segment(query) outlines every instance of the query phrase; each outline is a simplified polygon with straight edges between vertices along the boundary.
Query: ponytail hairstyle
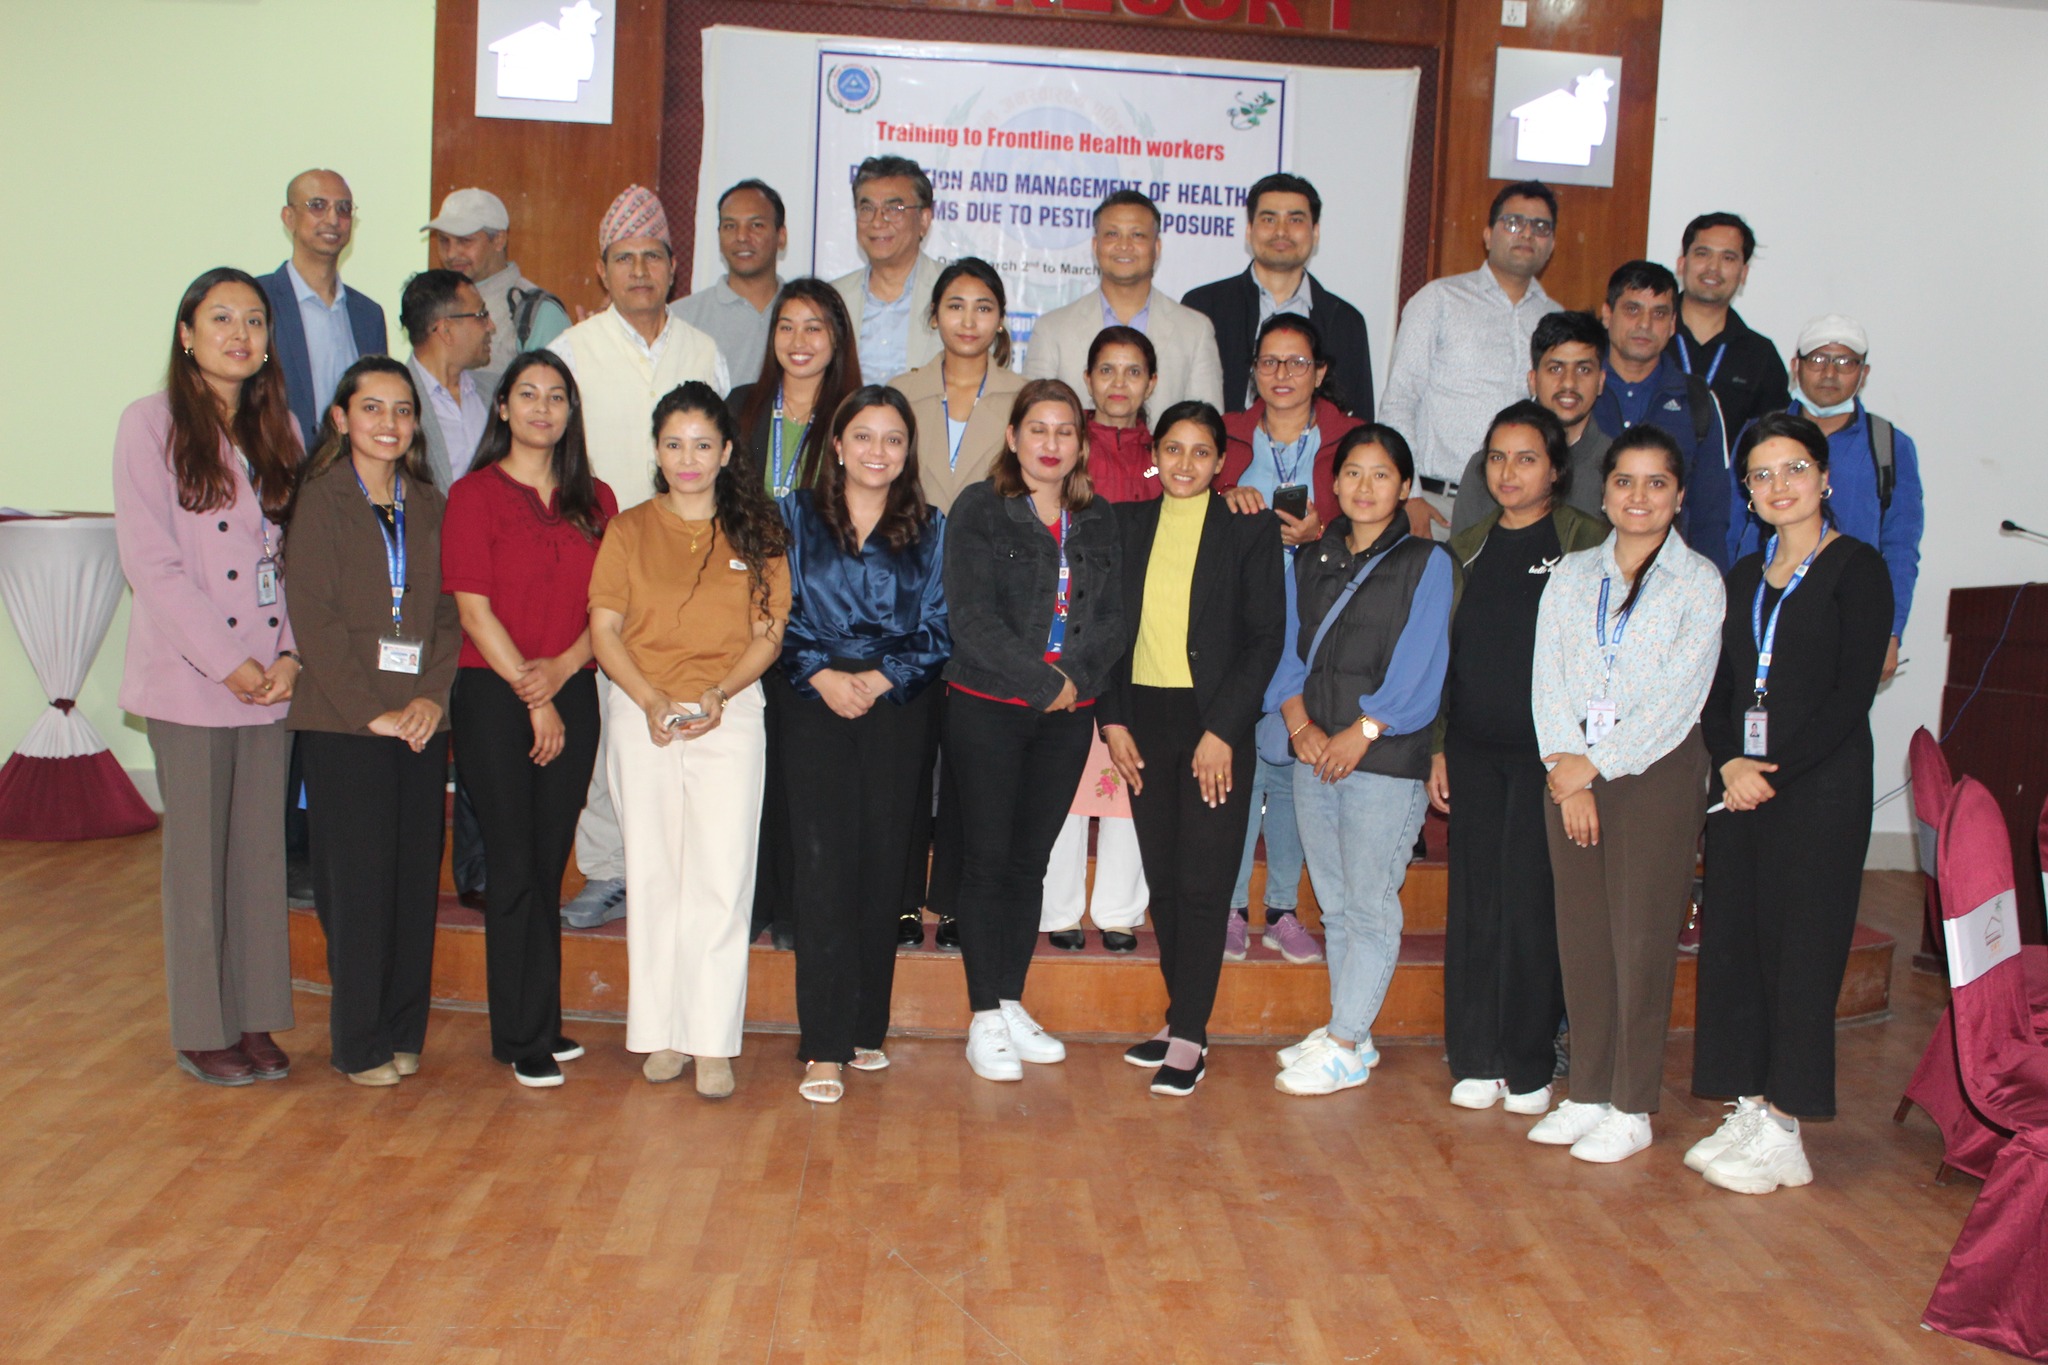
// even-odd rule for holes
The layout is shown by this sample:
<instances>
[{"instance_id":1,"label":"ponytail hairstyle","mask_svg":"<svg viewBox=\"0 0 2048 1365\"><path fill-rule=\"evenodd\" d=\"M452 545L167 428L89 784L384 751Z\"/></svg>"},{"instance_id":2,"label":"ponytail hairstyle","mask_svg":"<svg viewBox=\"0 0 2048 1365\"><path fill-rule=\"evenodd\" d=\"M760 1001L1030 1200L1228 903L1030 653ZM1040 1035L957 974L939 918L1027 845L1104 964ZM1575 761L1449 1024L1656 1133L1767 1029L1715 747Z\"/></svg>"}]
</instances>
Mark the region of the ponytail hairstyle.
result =
<instances>
[{"instance_id":1,"label":"ponytail hairstyle","mask_svg":"<svg viewBox=\"0 0 2048 1365\"><path fill-rule=\"evenodd\" d=\"M906 427L907 443L904 465L890 485L881 518L872 533L881 537L892 553L899 553L919 540L931 522L931 510L922 493L918 461L916 420L909 401L895 388L873 384L856 390L842 402L830 421L830 440L836 448L854 418L867 409L885 407L896 413ZM845 472L842 459L825 460L813 491L814 507L847 554L857 556L861 549L845 503Z\"/></svg>"},{"instance_id":2,"label":"ponytail hairstyle","mask_svg":"<svg viewBox=\"0 0 2048 1365\"><path fill-rule=\"evenodd\" d=\"M1256 335L1251 355L1251 364L1255 382L1259 354L1267 337L1275 332L1287 332L1297 335L1306 342L1312 368L1324 370L1324 376L1313 392L1312 401L1319 400L1328 403L1347 416L1352 415L1351 410L1336 394L1333 375L1320 331L1310 319L1301 315L1275 313L1262 323Z\"/></svg>"},{"instance_id":3,"label":"ponytail hairstyle","mask_svg":"<svg viewBox=\"0 0 2048 1365\"><path fill-rule=\"evenodd\" d=\"M1554 508L1565 499L1571 480L1570 446L1562 422L1550 411L1531 399L1523 399L1503 409L1492 419L1486 435L1485 448L1491 450L1495 433L1505 426L1522 426L1535 430L1541 439L1555 478L1551 487L1549 506Z\"/></svg>"},{"instance_id":4,"label":"ponytail hairstyle","mask_svg":"<svg viewBox=\"0 0 2048 1365\"><path fill-rule=\"evenodd\" d=\"M512 444L510 421L501 414L521 379L535 369L547 369L559 377L566 390L570 415L550 457L551 474L556 486L558 514L590 542L602 536L604 518L588 456L578 385L568 367L553 351L544 348L521 353L509 364L490 401L490 419L468 472L476 472L502 461L510 452Z\"/></svg>"},{"instance_id":5,"label":"ponytail hairstyle","mask_svg":"<svg viewBox=\"0 0 2048 1365\"><path fill-rule=\"evenodd\" d=\"M1777 437L1798 442L1821 474L1828 474L1830 446L1827 437L1812 419L1804 415L1781 410L1769 413L1751 422L1739 436L1733 462L1744 501L1744 515L1754 515L1754 506L1747 480L1749 458L1757 446ZM1839 528L1830 502L1824 494L1821 508L1825 526Z\"/></svg>"},{"instance_id":6,"label":"ponytail hairstyle","mask_svg":"<svg viewBox=\"0 0 2048 1365\"><path fill-rule=\"evenodd\" d=\"M332 408L341 408L345 413L365 378L374 374L394 376L403 382L412 403L415 426L413 440L398 462L399 468L415 485L433 486L433 479L427 456L427 446L419 396L407 365L388 356L374 355L359 358L341 375L330 406L320 410L321 435L304 469L300 484L313 480L350 454L350 439L333 421Z\"/></svg>"},{"instance_id":7,"label":"ponytail hairstyle","mask_svg":"<svg viewBox=\"0 0 2048 1365\"><path fill-rule=\"evenodd\" d=\"M1675 439L1661 428L1646 423L1628 429L1610 445L1602 464L1602 485L1612 478L1621 456L1634 450L1655 450L1663 456L1668 472L1682 494L1686 482L1683 455ZM1664 537L1651 551L1635 574L1627 596L1615 613L1618 617L1632 610L1664 544L1668 542L1673 532L1668 526Z\"/></svg>"},{"instance_id":8,"label":"ponytail hairstyle","mask_svg":"<svg viewBox=\"0 0 2048 1365\"><path fill-rule=\"evenodd\" d=\"M652 413L652 438L658 450L662 429L672 417L693 413L711 421L732 453L714 480L714 521L733 551L747 564L756 610L766 619L769 600L764 568L768 560L785 555L787 542L786 527L762 483L761 474L750 453L737 439L733 416L714 388L694 379L672 389L659 400ZM657 459L652 481L657 495L671 491ZM698 581L708 563L713 547L706 545Z\"/></svg>"},{"instance_id":9,"label":"ponytail hairstyle","mask_svg":"<svg viewBox=\"0 0 2048 1365\"><path fill-rule=\"evenodd\" d=\"M166 385L170 416L166 455L178 487L178 506L189 512L210 512L233 505L237 493L232 470L221 450L223 440L234 446L248 463L250 479L263 512L278 523L288 517L303 449L289 405L281 368L268 335L251 340L266 352L259 369L241 384L238 408L230 423L218 399L182 342L178 325L195 328L200 307L213 289L233 283L249 288L262 305L267 325L270 319L270 301L258 282L244 270L219 266L200 275L188 287L179 303L172 333Z\"/></svg>"},{"instance_id":10,"label":"ponytail hairstyle","mask_svg":"<svg viewBox=\"0 0 2048 1365\"><path fill-rule=\"evenodd\" d=\"M1000 315L1006 315L1006 293L1001 279L994 267L981 258L969 256L953 261L942 269L934 285L927 313L927 323L936 329L940 305L947 288L962 276L970 276L985 286L993 296ZM989 353L989 362L998 367L1007 367L1010 362L1012 346L1005 316L999 316L996 334Z\"/></svg>"},{"instance_id":11,"label":"ponytail hairstyle","mask_svg":"<svg viewBox=\"0 0 2048 1365\"><path fill-rule=\"evenodd\" d=\"M1172 404L1162 413L1153 432L1154 449L1162 443L1173 426L1183 422L1190 422L1202 427L1209 433L1220 458L1227 449L1228 439L1224 418L1215 407L1203 400L1189 399Z\"/></svg>"}]
</instances>

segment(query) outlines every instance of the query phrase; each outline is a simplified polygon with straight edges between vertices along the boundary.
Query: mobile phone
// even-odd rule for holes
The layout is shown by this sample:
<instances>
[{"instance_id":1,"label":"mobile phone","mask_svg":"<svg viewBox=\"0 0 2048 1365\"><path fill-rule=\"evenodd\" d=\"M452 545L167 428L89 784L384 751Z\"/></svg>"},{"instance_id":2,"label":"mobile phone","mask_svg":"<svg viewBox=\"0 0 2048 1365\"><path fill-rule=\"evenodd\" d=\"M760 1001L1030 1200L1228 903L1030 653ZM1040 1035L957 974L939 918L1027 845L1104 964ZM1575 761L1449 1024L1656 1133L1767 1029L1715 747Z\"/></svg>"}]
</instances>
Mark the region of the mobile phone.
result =
<instances>
[{"instance_id":1,"label":"mobile phone","mask_svg":"<svg viewBox=\"0 0 2048 1365\"><path fill-rule=\"evenodd\" d=\"M672 730L684 724L703 718L704 714L702 708L694 705L678 705L676 709L671 711L664 719L664 728Z\"/></svg>"},{"instance_id":2,"label":"mobile phone","mask_svg":"<svg viewBox=\"0 0 2048 1365\"><path fill-rule=\"evenodd\" d=\"M1308 510L1309 490L1305 484L1285 484L1275 489L1272 501L1273 508L1294 518L1303 518Z\"/></svg>"}]
</instances>

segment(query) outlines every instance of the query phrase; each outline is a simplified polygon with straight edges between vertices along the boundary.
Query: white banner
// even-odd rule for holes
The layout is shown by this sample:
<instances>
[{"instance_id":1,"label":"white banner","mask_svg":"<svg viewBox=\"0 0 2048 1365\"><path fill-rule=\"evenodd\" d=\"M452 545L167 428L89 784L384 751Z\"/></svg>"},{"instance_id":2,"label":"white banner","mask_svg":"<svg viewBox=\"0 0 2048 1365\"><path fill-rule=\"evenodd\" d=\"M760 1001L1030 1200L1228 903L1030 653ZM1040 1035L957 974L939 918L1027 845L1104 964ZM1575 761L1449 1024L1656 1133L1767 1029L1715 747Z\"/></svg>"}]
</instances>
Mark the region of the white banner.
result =
<instances>
[{"instance_id":1,"label":"white banner","mask_svg":"<svg viewBox=\"0 0 2048 1365\"><path fill-rule=\"evenodd\" d=\"M1047 51L976 45L911 45L827 40L818 45L817 145L813 202L814 273L829 279L861 266L849 183L860 161L877 154L903 155L922 165L934 182L934 222L924 250L939 260L976 255L995 265L1006 283L1012 336L1022 350L1034 318L1093 287L1092 216L1098 201L1115 190L1135 189L1151 197L1163 214L1159 286L1173 296L1246 268L1244 192L1256 179L1291 165L1290 80L1287 71L1226 63L1099 52Z\"/></svg>"}]
</instances>

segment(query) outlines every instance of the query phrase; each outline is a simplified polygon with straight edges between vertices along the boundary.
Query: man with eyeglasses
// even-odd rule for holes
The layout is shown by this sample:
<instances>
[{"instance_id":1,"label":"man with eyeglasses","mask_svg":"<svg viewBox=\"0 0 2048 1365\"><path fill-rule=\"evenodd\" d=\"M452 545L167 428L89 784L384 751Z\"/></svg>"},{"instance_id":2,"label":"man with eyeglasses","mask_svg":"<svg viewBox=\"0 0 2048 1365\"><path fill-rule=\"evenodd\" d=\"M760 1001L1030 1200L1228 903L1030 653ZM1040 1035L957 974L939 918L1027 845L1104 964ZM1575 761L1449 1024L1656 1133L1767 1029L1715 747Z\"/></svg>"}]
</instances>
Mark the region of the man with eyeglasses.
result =
<instances>
[{"instance_id":1,"label":"man with eyeglasses","mask_svg":"<svg viewBox=\"0 0 2048 1365\"><path fill-rule=\"evenodd\" d=\"M1810 321L1800 333L1792 365L1794 379L1789 410L1812 418L1829 439L1829 509L1839 530L1876 547L1890 570L1894 596L1892 631L1881 680L1890 680L1898 667L1900 642L1910 611L1918 574L1919 546L1925 523L1922 483L1915 442L1886 419L1866 410L1860 396L1869 374L1867 333L1861 324L1841 314L1828 314ZM1758 520L1745 510L1731 531L1731 557L1738 558L1759 548L1765 538Z\"/></svg>"},{"instance_id":2,"label":"man with eyeglasses","mask_svg":"<svg viewBox=\"0 0 2048 1365\"><path fill-rule=\"evenodd\" d=\"M1611 273L1600 317L1609 337L1604 385L1593 405L1593 419L1609 438L1618 438L1626 429L1646 423L1660 427L1675 440L1685 460L1685 491L1677 525L1685 542L1725 573L1731 564L1728 541L1732 484L1728 470L1725 428L1717 401L1701 376L1688 374L1667 352L1677 325L1678 283L1671 271L1654 261L1627 261Z\"/></svg>"},{"instance_id":3,"label":"man with eyeglasses","mask_svg":"<svg viewBox=\"0 0 2048 1365\"><path fill-rule=\"evenodd\" d=\"M335 171L318 169L302 172L289 183L280 218L293 243L291 256L272 274L260 278L272 312L272 342L286 381L288 402L308 451L317 443L323 416L343 372L361 356L386 354L387 340L384 312L378 304L341 284L338 262L352 240L356 208L348 185Z\"/></svg>"},{"instance_id":4,"label":"man with eyeglasses","mask_svg":"<svg viewBox=\"0 0 2048 1365\"><path fill-rule=\"evenodd\" d=\"M1113 325L1130 326L1147 335L1157 354L1157 382L1146 408L1155 415L1184 400L1200 399L1222 410L1225 391L1214 328L1206 315L1153 288L1160 257L1161 216L1155 203L1140 191L1126 189L1109 193L1094 210L1092 244L1100 286L1036 320L1024 358L1023 374L1031 378L1057 378L1086 395L1088 351L1100 330Z\"/></svg>"},{"instance_id":5,"label":"man with eyeglasses","mask_svg":"<svg viewBox=\"0 0 2048 1365\"><path fill-rule=\"evenodd\" d=\"M477 387L487 395L495 391L497 379L520 351L544 348L572 324L566 308L556 296L524 276L517 263L509 258L510 215L501 199L489 191L474 187L455 190L444 198L438 215L422 229L429 233L440 267L463 275L473 283L496 329L488 361L476 378Z\"/></svg>"},{"instance_id":6,"label":"man with eyeglasses","mask_svg":"<svg viewBox=\"0 0 2048 1365\"><path fill-rule=\"evenodd\" d=\"M1529 395L1562 422L1569 445L1569 483L1564 502L1604 522L1602 467L1611 439L1592 419L1593 405L1604 389L1608 334L1593 314L1569 310L1548 315L1538 323L1530 345L1532 366L1527 378ZM1488 454L1483 448L1472 456L1462 476L1452 519L1452 535L1458 535L1498 509L1485 477Z\"/></svg>"},{"instance_id":7,"label":"man with eyeglasses","mask_svg":"<svg viewBox=\"0 0 2048 1365\"><path fill-rule=\"evenodd\" d=\"M1408 437L1415 456L1416 478L1407 509L1412 533L1447 538L1454 504L1469 457L1482 446L1489 421L1501 409L1524 396L1530 342L1539 320L1562 307L1547 295L1538 278L1554 251L1557 213L1556 194L1540 181L1510 183L1494 197L1482 237L1487 259L1477 270L1429 282L1412 297L1401 315L1379 417Z\"/></svg>"},{"instance_id":8,"label":"man with eyeglasses","mask_svg":"<svg viewBox=\"0 0 2048 1365\"><path fill-rule=\"evenodd\" d=\"M940 350L939 334L925 320L941 265L921 251L933 221L933 188L927 173L914 161L900 155L870 156L859 165L852 185L858 245L868 264L832 281L847 306L856 334L864 384L880 384L929 362Z\"/></svg>"},{"instance_id":9,"label":"man with eyeglasses","mask_svg":"<svg viewBox=\"0 0 2048 1365\"><path fill-rule=\"evenodd\" d=\"M1317 327L1329 359L1328 383L1338 401L1363 422L1373 420L1374 392L1366 322L1356 307L1330 291L1307 270L1308 262L1319 246L1321 197L1311 182L1294 174L1274 173L1255 182L1247 194L1247 245L1253 261L1244 273L1197 287L1184 296L1183 302L1207 316L1214 327L1221 360L1226 413L1247 409L1255 395L1250 371L1258 328L1276 313L1307 317Z\"/></svg>"},{"instance_id":10,"label":"man with eyeglasses","mask_svg":"<svg viewBox=\"0 0 2048 1365\"><path fill-rule=\"evenodd\" d=\"M1754 417L1784 408L1789 401L1786 369L1773 342L1748 326L1732 306L1732 300L1743 287L1756 244L1755 234L1740 216L1726 211L1695 216L1684 231L1677 275L1681 290L1677 329L1669 347L1673 361L1687 373L1701 378L1716 396L1727 430L1740 432Z\"/></svg>"},{"instance_id":11,"label":"man with eyeglasses","mask_svg":"<svg viewBox=\"0 0 2048 1365\"><path fill-rule=\"evenodd\" d=\"M480 390L474 374L491 366L496 328L478 288L460 273L446 268L421 271L408 280L401 294L400 321L413 349L407 363L421 401L418 417L426 441L429 466L436 486L445 492L454 480L467 472L489 420L489 396Z\"/></svg>"}]
</instances>

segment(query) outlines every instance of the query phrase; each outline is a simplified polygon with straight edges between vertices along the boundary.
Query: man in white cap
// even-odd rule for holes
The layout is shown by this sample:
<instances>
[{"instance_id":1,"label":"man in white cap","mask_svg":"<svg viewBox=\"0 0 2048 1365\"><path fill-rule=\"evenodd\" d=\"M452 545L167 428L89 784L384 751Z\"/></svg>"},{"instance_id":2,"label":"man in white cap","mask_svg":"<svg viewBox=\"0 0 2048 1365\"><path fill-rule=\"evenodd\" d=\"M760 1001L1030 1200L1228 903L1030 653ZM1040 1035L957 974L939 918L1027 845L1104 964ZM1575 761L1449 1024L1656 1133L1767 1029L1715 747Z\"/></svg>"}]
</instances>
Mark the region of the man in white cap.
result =
<instances>
[{"instance_id":1,"label":"man in white cap","mask_svg":"<svg viewBox=\"0 0 2048 1365\"><path fill-rule=\"evenodd\" d=\"M722 394L731 388L726 365L712 337L669 313L666 303L674 281L674 259L665 209L653 191L633 184L620 194L602 218L598 235L600 277L612 302L605 310L566 330L549 347L569 365L580 392L586 444L593 474L611 485L621 511L648 499L653 494L654 450L651 415L662 395L690 380L703 381ZM606 774L606 738L601 730L598 754L576 841L576 862L589 883L563 910L564 920L575 927L590 927L625 914L624 848ZM601 692L611 686L600 673Z\"/></svg>"},{"instance_id":2,"label":"man in white cap","mask_svg":"<svg viewBox=\"0 0 2048 1365\"><path fill-rule=\"evenodd\" d=\"M783 282L776 267L787 244L785 205L779 193L760 179L744 179L724 192L717 204L717 241L727 273L716 283L669 304L670 312L713 337L733 376L742 384L755 380L760 372L771 329L770 310Z\"/></svg>"},{"instance_id":3,"label":"man in white cap","mask_svg":"<svg viewBox=\"0 0 2048 1365\"><path fill-rule=\"evenodd\" d=\"M494 392L497 380L517 352L545 347L570 326L570 318L560 299L525 277L508 255L509 213L497 195L480 188L463 188L447 194L436 217L422 228L430 234L440 266L464 275L475 285L495 328L489 361L476 378L486 396Z\"/></svg>"},{"instance_id":4,"label":"man in white cap","mask_svg":"<svg viewBox=\"0 0 2048 1365\"><path fill-rule=\"evenodd\" d=\"M1828 314L1809 322L1800 333L1792 363L1791 411L1812 418L1829 439L1829 507L1841 532L1875 546L1886 561L1894 589L1892 636L1881 678L1888 680L1897 669L1901 637L1909 614L1918 573L1919 545L1924 527L1923 492L1916 445L1907 434L1865 408L1859 396L1869 374L1867 333L1861 324L1841 314ZM1762 526L1746 508L1746 495L1738 488L1735 555L1747 554L1762 544Z\"/></svg>"}]
</instances>

